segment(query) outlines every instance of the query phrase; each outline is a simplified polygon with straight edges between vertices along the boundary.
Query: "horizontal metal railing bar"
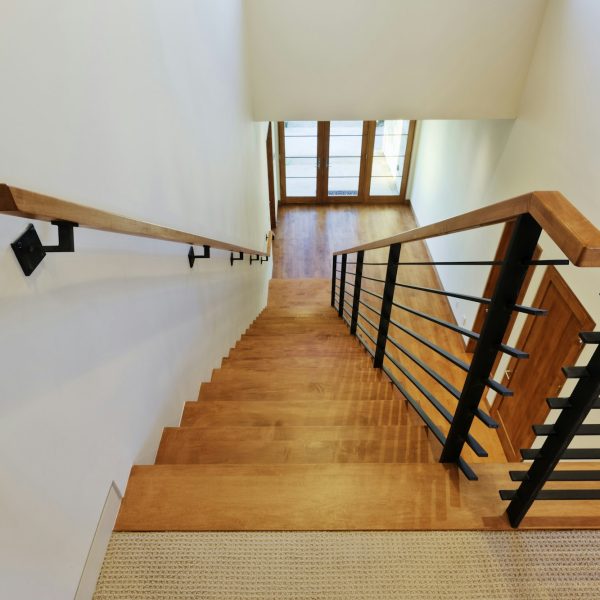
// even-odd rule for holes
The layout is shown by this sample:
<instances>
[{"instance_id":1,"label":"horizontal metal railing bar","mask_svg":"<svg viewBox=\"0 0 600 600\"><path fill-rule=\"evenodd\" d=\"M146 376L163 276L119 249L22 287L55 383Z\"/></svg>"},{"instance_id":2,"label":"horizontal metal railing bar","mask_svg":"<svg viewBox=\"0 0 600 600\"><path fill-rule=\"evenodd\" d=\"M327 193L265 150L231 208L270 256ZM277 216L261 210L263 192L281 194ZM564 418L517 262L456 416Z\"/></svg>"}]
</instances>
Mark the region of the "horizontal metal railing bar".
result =
<instances>
[{"instance_id":1,"label":"horizontal metal railing bar","mask_svg":"<svg viewBox=\"0 0 600 600\"><path fill-rule=\"evenodd\" d=\"M444 266L503 266L506 262L502 260L490 260L486 261L404 261L397 263L400 266L433 266L437 265ZM525 261L525 264L532 266L555 265L559 266L570 265L569 259L547 259L539 260ZM364 262L363 265L385 266L388 263ZM349 262L348 260L347 264L356 264L356 262Z\"/></svg>"},{"instance_id":2,"label":"horizontal metal railing bar","mask_svg":"<svg viewBox=\"0 0 600 600\"><path fill-rule=\"evenodd\" d=\"M373 357L374 357L374 350L371 349L368 345L366 341L362 336L357 333L356 337L361 343L367 352Z\"/></svg>"},{"instance_id":3,"label":"horizontal metal railing bar","mask_svg":"<svg viewBox=\"0 0 600 600\"><path fill-rule=\"evenodd\" d=\"M590 376L586 366L570 366L568 367L562 367L562 370L566 378L571 379L580 379Z\"/></svg>"},{"instance_id":4,"label":"horizontal metal railing bar","mask_svg":"<svg viewBox=\"0 0 600 600\"><path fill-rule=\"evenodd\" d=\"M538 259L536 260L526 261L525 265L526 264L534 266L539 265L541 266L546 265L560 265L565 266L570 264L570 261L567 259Z\"/></svg>"},{"instance_id":5,"label":"horizontal metal railing bar","mask_svg":"<svg viewBox=\"0 0 600 600\"><path fill-rule=\"evenodd\" d=\"M570 460L596 460L600 459L600 449L594 448L586 448L584 449L568 449L563 452L561 459ZM521 449L520 453L523 459L528 460L533 460L541 456L541 449Z\"/></svg>"},{"instance_id":6,"label":"horizontal metal railing bar","mask_svg":"<svg viewBox=\"0 0 600 600\"><path fill-rule=\"evenodd\" d=\"M566 409L571 408L570 398L547 398L546 401L548 405L551 409ZM592 407L594 409L600 409L600 399L597 399Z\"/></svg>"},{"instance_id":7,"label":"horizontal metal railing bar","mask_svg":"<svg viewBox=\"0 0 600 600\"><path fill-rule=\"evenodd\" d=\"M574 435L580 436L593 435L600 435L600 425L590 424L581 424ZM533 425L532 428L534 432L537 436L544 436L555 435L556 433L553 425Z\"/></svg>"},{"instance_id":8,"label":"horizontal metal railing bar","mask_svg":"<svg viewBox=\"0 0 600 600\"><path fill-rule=\"evenodd\" d=\"M355 272L347 271L346 270L346 275L356 275L356 273Z\"/></svg>"},{"instance_id":9,"label":"horizontal metal railing bar","mask_svg":"<svg viewBox=\"0 0 600 600\"><path fill-rule=\"evenodd\" d=\"M600 470L592 470L583 469L579 470L556 470L551 473L548 478L549 481L600 481ZM528 471L508 471L512 481L524 481L528 479Z\"/></svg>"},{"instance_id":10,"label":"horizontal metal railing bar","mask_svg":"<svg viewBox=\"0 0 600 600\"><path fill-rule=\"evenodd\" d=\"M444 320L411 308L401 304L394 302L392 304L398 308L405 311L435 323L441 326L454 331L472 339L478 340L480 336L479 334L468 329L459 326ZM516 358L528 358L528 354L518 349L510 347L505 344L500 344L499 349L505 353Z\"/></svg>"},{"instance_id":11,"label":"horizontal metal railing bar","mask_svg":"<svg viewBox=\"0 0 600 600\"><path fill-rule=\"evenodd\" d=\"M388 340L398 349L430 376L453 396L458 400L460 397L460 391L436 371L427 365L396 340L390 336L388 336Z\"/></svg>"},{"instance_id":12,"label":"horizontal metal railing bar","mask_svg":"<svg viewBox=\"0 0 600 600\"><path fill-rule=\"evenodd\" d=\"M399 266L434 266L438 265L449 266L502 266L505 262L501 260L491 260L487 261L403 261L398 263Z\"/></svg>"},{"instance_id":13,"label":"horizontal metal railing bar","mask_svg":"<svg viewBox=\"0 0 600 600\"><path fill-rule=\"evenodd\" d=\"M460 359L449 352L433 343L417 333L405 327L391 318L390 323L435 352L443 357L450 362L464 371L469 372L470 365ZM486 385L498 393L503 396L510 396L514 395L512 391L500 383L490 378L486 379Z\"/></svg>"},{"instance_id":14,"label":"horizontal metal railing bar","mask_svg":"<svg viewBox=\"0 0 600 600\"><path fill-rule=\"evenodd\" d=\"M378 325L376 324L363 314L359 312L360 313L358 313L361 318L374 328L377 329L378 329Z\"/></svg>"},{"instance_id":15,"label":"horizontal metal railing bar","mask_svg":"<svg viewBox=\"0 0 600 600\"><path fill-rule=\"evenodd\" d=\"M374 278L366 276L363 274L362 278L365 279L381 283L385 283L385 280L380 279L376 278Z\"/></svg>"},{"instance_id":16,"label":"horizontal metal railing bar","mask_svg":"<svg viewBox=\"0 0 600 600\"><path fill-rule=\"evenodd\" d=\"M404 354L419 366L459 401L460 398L460 393L457 389L438 373L426 365L419 359L390 336L388 336L388 340ZM499 424L493 419L479 408L477 408L474 413L475 416L490 428L498 428Z\"/></svg>"},{"instance_id":17,"label":"horizontal metal railing bar","mask_svg":"<svg viewBox=\"0 0 600 600\"><path fill-rule=\"evenodd\" d=\"M444 418L451 425L453 418L452 413L436 399L430 391L422 385L420 381L407 369L392 356L386 351L385 356L409 380ZM471 434L467 434L467 438L466 442L479 457L487 457L488 453Z\"/></svg>"},{"instance_id":18,"label":"horizontal metal railing bar","mask_svg":"<svg viewBox=\"0 0 600 600\"><path fill-rule=\"evenodd\" d=\"M355 287L355 284L346 280L345 283L345 285L350 285L354 287Z\"/></svg>"},{"instance_id":19,"label":"horizontal metal railing bar","mask_svg":"<svg viewBox=\"0 0 600 600\"><path fill-rule=\"evenodd\" d=\"M381 312L372 307L363 301L359 299L359 303L363 305L370 310L379 316L381 316ZM359 311L359 313L361 316L364 314Z\"/></svg>"},{"instance_id":20,"label":"horizontal metal railing bar","mask_svg":"<svg viewBox=\"0 0 600 600\"><path fill-rule=\"evenodd\" d=\"M550 489L546 490L541 490L537 495L535 499L538 500L596 500L600 499L600 489L583 489L563 490ZM516 496L517 490L501 490L500 495L502 500L511 500Z\"/></svg>"},{"instance_id":21,"label":"horizontal metal railing bar","mask_svg":"<svg viewBox=\"0 0 600 600\"><path fill-rule=\"evenodd\" d=\"M368 339L376 345L376 341L374 339L369 333L361 324L360 322L357 322L357 327L361 329L363 332L368 338Z\"/></svg>"},{"instance_id":22,"label":"horizontal metal railing bar","mask_svg":"<svg viewBox=\"0 0 600 600\"><path fill-rule=\"evenodd\" d=\"M411 406L424 422L442 446L446 443L446 437L430 418L420 405L406 390L388 368L384 365L382 369ZM459 457L458 466L466 477L470 480L477 480L478 478L475 473L462 457Z\"/></svg>"},{"instance_id":23,"label":"horizontal metal railing bar","mask_svg":"<svg viewBox=\"0 0 600 600\"><path fill-rule=\"evenodd\" d=\"M381 295L365 289L364 288L360 290L363 292L383 300L383 296ZM364 279L364 276L363 277Z\"/></svg>"},{"instance_id":24,"label":"horizontal metal railing bar","mask_svg":"<svg viewBox=\"0 0 600 600\"><path fill-rule=\"evenodd\" d=\"M379 325L378 325L369 319L370 318L366 316L359 312L358 314L372 327L375 329L379 329Z\"/></svg>"},{"instance_id":25,"label":"horizontal metal railing bar","mask_svg":"<svg viewBox=\"0 0 600 600\"><path fill-rule=\"evenodd\" d=\"M580 332L579 336L582 342L586 344L600 344L600 332Z\"/></svg>"},{"instance_id":26,"label":"horizontal metal railing bar","mask_svg":"<svg viewBox=\"0 0 600 600\"><path fill-rule=\"evenodd\" d=\"M395 283L396 286L425 292L450 297L461 299L487 305L491 304L491 298L481 297L465 294L453 292L449 292L433 288L412 285L400 283ZM549 312L544 309L519 305L514 305L513 309L517 312L539 316L545 315Z\"/></svg>"}]
</instances>

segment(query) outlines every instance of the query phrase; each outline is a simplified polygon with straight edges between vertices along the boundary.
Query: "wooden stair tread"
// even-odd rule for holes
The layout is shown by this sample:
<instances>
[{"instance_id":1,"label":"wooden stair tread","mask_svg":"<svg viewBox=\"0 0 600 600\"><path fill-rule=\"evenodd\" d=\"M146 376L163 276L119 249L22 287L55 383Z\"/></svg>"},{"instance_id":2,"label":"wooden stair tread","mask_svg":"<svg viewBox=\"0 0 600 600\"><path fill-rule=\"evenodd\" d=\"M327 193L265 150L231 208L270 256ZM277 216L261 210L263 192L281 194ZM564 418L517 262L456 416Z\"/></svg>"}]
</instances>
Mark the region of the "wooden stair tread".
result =
<instances>
[{"instance_id":1,"label":"wooden stair tread","mask_svg":"<svg viewBox=\"0 0 600 600\"><path fill-rule=\"evenodd\" d=\"M497 490L506 486L509 468L516 468L517 464L487 464L478 466L479 481L469 483L458 472L455 466L436 463L397 463L390 464L248 465L168 465L138 466L133 468L115 527L119 531L365 530L481 530L511 530L505 515L506 503L500 500ZM577 502L577 516L556 518L557 502L537 502L523 522L522 528L554 529L580 527L598 528L600 516L599 503Z\"/></svg>"},{"instance_id":2,"label":"wooden stair tread","mask_svg":"<svg viewBox=\"0 0 600 600\"><path fill-rule=\"evenodd\" d=\"M322 403L311 401L295 400L284 402L276 400L250 400L234 401L204 400L197 402L186 402L181 421L181 426L191 426L197 424L205 426L214 425L352 425L408 425L408 410L401 399L388 399L386 400L339 400Z\"/></svg>"},{"instance_id":3,"label":"wooden stair tread","mask_svg":"<svg viewBox=\"0 0 600 600\"><path fill-rule=\"evenodd\" d=\"M433 462L433 455L426 442L426 429L422 426L405 426L397 429L397 437L393 439L367 439L303 440L305 439L267 441L261 440L242 441L238 440L230 441L205 440L192 428L185 428L181 431L171 430L164 431L155 464L296 464Z\"/></svg>"}]
</instances>

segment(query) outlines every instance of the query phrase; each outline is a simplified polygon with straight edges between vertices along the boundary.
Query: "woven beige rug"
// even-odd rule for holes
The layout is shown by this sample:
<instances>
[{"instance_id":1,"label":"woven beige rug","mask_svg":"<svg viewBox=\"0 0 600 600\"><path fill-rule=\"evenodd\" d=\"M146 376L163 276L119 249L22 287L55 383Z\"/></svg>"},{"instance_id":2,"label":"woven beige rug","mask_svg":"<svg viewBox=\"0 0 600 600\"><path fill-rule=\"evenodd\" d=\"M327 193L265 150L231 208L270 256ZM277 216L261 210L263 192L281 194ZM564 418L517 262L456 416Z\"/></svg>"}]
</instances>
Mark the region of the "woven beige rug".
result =
<instances>
[{"instance_id":1,"label":"woven beige rug","mask_svg":"<svg viewBox=\"0 0 600 600\"><path fill-rule=\"evenodd\" d=\"M529 599L600 599L600 532L589 531L519 532L289 532L191 533L113 533L93 600L153 600L224 599L233 600L312 599L359 600L394 599L512 600Z\"/></svg>"}]
</instances>

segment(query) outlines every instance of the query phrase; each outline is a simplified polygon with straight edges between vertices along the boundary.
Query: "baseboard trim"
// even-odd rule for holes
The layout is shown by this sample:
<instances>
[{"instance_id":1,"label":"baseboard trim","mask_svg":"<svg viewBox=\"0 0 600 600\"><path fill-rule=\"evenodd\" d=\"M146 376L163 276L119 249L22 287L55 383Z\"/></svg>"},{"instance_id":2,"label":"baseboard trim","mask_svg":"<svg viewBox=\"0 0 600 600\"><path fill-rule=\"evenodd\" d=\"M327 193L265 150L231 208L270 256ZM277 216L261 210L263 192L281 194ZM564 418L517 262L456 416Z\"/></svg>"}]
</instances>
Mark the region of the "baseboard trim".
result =
<instances>
[{"instance_id":1,"label":"baseboard trim","mask_svg":"<svg viewBox=\"0 0 600 600\"><path fill-rule=\"evenodd\" d=\"M110 486L106 498L88 553L75 595L73 600L91 600L95 591L96 585L116 519L121 503L123 495L114 480Z\"/></svg>"}]
</instances>

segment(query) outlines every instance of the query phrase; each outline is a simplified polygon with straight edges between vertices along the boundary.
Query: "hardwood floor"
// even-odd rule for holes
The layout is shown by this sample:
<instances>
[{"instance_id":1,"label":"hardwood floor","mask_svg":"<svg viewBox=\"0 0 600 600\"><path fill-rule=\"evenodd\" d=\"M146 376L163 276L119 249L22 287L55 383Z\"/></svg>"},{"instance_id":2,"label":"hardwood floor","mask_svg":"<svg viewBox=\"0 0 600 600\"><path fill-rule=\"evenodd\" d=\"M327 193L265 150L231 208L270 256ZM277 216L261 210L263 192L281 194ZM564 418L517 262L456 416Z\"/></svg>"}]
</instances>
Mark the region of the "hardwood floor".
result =
<instances>
[{"instance_id":1,"label":"hardwood floor","mask_svg":"<svg viewBox=\"0 0 600 600\"><path fill-rule=\"evenodd\" d=\"M360 243L383 238L417 226L411 208L404 204L375 205L338 204L321 206L309 205L295 205L279 206L278 219L273 246L274 263L273 278L331 278L332 252Z\"/></svg>"}]
</instances>

